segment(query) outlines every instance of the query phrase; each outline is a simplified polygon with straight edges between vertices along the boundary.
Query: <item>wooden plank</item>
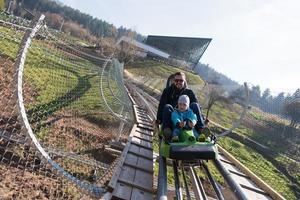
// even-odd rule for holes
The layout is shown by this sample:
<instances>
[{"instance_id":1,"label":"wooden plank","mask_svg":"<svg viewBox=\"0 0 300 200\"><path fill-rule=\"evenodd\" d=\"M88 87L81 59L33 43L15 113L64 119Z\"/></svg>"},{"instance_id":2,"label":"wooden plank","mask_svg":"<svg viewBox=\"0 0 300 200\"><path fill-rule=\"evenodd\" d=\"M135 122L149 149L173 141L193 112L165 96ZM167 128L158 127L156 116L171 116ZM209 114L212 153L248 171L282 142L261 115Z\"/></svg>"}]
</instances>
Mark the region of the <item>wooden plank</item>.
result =
<instances>
[{"instance_id":1,"label":"wooden plank","mask_svg":"<svg viewBox=\"0 0 300 200\"><path fill-rule=\"evenodd\" d=\"M125 161L124 166L129 167L136 170L140 170L148 173L153 174L153 169L149 170L144 166L139 167L139 166L132 164L128 162L126 162ZM123 179L121 180L127 180L125 179L121 178Z\"/></svg>"},{"instance_id":2,"label":"wooden plank","mask_svg":"<svg viewBox=\"0 0 300 200\"><path fill-rule=\"evenodd\" d=\"M151 120L151 118L143 116L138 114L137 118L142 122L148 123L151 124L154 122Z\"/></svg>"},{"instance_id":3,"label":"wooden plank","mask_svg":"<svg viewBox=\"0 0 300 200\"><path fill-rule=\"evenodd\" d=\"M263 191L257 187L258 186L254 184L251 180L244 177L242 177L238 175L232 173L231 175L234 179L237 182L241 185L247 186L247 187L251 189L252 188L254 189L252 190L257 190L261 192L265 192Z\"/></svg>"},{"instance_id":4,"label":"wooden plank","mask_svg":"<svg viewBox=\"0 0 300 200\"><path fill-rule=\"evenodd\" d=\"M135 152L128 151L130 152L130 153L139 157L141 157L149 160L153 160L153 156L152 158L148 156L146 156L142 154ZM141 146L141 148L142 148L142 147Z\"/></svg>"},{"instance_id":5,"label":"wooden plank","mask_svg":"<svg viewBox=\"0 0 300 200\"><path fill-rule=\"evenodd\" d=\"M111 199L113 200L122 199L127 200L131 199L132 188L133 190L132 186L125 185L124 183L117 183L115 190L114 190L112 195L113 195Z\"/></svg>"},{"instance_id":6,"label":"wooden plank","mask_svg":"<svg viewBox=\"0 0 300 200\"><path fill-rule=\"evenodd\" d=\"M152 140L152 136L150 136L146 134L138 132L135 132L134 135L136 137L143 138L145 140L151 141Z\"/></svg>"},{"instance_id":7,"label":"wooden plank","mask_svg":"<svg viewBox=\"0 0 300 200\"><path fill-rule=\"evenodd\" d=\"M134 181L135 184L141 186L143 188L147 188L151 193L153 186L153 175L152 173L148 173L140 170L137 170L136 173Z\"/></svg>"},{"instance_id":8,"label":"wooden plank","mask_svg":"<svg viewBox=\"0 0 300 200\"><path fill-rule=\"evenodd\" d=\"M137 107L136 108L137 112L140 112L147 113L148 110L143 108Z\"/></svg>"},{"instance_id":9,"label":"wooden plank","mask_svg":"<svg viewBox=\"0 0 300 200\"><path fill-rule=\"evenodd\" d=\"M142 118L150 120L151 118L149 116L148 112L141 112L137 111L137 113L138 117L142 117Z\"/></svg>"},{"instance_id":10,"label":"wooden plank","mask_svg":"<svg viewBox=\"0 0 300 200\"><path fill-rule=\"evenodd\" d=\"M147 187L144 187L144 185L140 185L135 183L136 182L130 182L126 180L122 179L117 180L121 183L123 183L129 186L145 191L151 193L153 192L152 185L151 188ZM152 183L152 175L151 177L151 181ZM148 179L149 180L150 180L149 177L147 177ZM137 171L139 171L138 169ZM146 173L145 171L144 173ZM151 182L149 181L147 181L149 182Z\"/></svg>"},{"instance_id":11,"label":"wooden plank","mask_svg":"<svg viewBox=\"0 0 300 200\"><path fill-rule=\"evenodd\" d=\"M138 154L140 151L140 147L134 144L131 144L129 150L129 152Z\"/></svg>"},{"instance_id":12,"label":"wooden plank","mask_svg":"<svg viewBox=\"0 0 300 200\"><path fill-rule=\"evenodd\" d=\"M128 164L126 163L128 163L132 165L136 166L138 161L138 157L136 155L129 153L127 153L127 156L124 163Z\"/></svg>"},{"instance_id":13,"label":"wooden plank","mask_svg":"<svg viewBox=\"0 0 300 200\"><path fill-rule=\"evenodd\" d=\"M144 120L143 118L139 118L138 116L137 121L137 123L140 124L145 124L143 125L152 127L153 126L153 122L151 121Z\"/></svg>"},{"instance_id":14,"label":"wooden plank","mask_svg":"<svg viewBox=\"0 0 300 200\"><path fill-rule=\"evenodd\" d=\"M138 122L138 124L145 126L147 126L153 128L153 123L149 123L141 121L142 122Z\"/></svg>"},{"instance_id":15,"label":"wooden plank","mask_svg":"<svg viewBox=\"0 0 300 200\"><path fill-rule=\"evenodd\" d=\"M154 131L154 128L152 127L147 126L142 124L138 124L138 127L144 129L151 131Z\"/></svg>"},{"instance_id":16,"label":"wooden plank","mask_svg":"<svg viewBox=\"0 0 300 200\"><path fill-rule=\"evenodd\" d=\"M141 157L140 158L139 156L137 165L140 169L141 168L148 170L148 171L153 173L153 160L146 159Z\"/></svg>"},{"instance_id":17,"label":"wooden plank","mask_svg":"<svg viewBox=\"0 0 300 200\"><path fill-rule=\"evenodd\" d=\"M242 173L230 170L228 170L229 172L237 175L245 178L250 178L248 176Z\"/></svg>"},{"instance_id":18,"label":"wooden plank","mask_svg":"<svg viewBox=\"0 0 300 200\"><path fill-rule=\"evenodd\" d=\"M138 128L140 127L136 127L140 130L136 130L136 132L137 132L147 135L151 137L153 136L153 132L145 129L140 129Z\"/></svg>"},{"instance_id":19,"label":"wooden plank","mask_svg":"<svg viewBox=\"0 0 300 200\"><path fill-rule=\"evenodd\" d=\"M152 193L147 192L140 190L136 188L133 188L131 198L131 200L151 200L155 199L155 198Z\"/></svg>"},{"instance_id":20,"label":"wooden plank","mask_svg":"<svg viewBox=\"0 0 300 200\"><path fill-rule=\"evenodd\" d=\"M137 108L137 113L140 115L145 115L146 118L148 114L148 112L146 111L138 110Z\"/></svg>"},{"instance_id":21,"label":"wooden plank","mask_svg":"<svg viewBox=\"0 0 300 200\"><path fill-rule=\"evenodd\" d=\"M108 185L108 191L110 191L111 192L116 186L118 179L120 175L123 164L125 161L127 153L131 144L131 142L132 138L130 136L129 139L121 155L121 157L115 172L110 181ZM135 124L132 129L130 135L131 135L135 132L136 126L136 124Z\"/></svg>"},{"instance_id":22,"label":"wooden plank","mask_svg":"<svg viewBox=\"0 0 300 200\"><path fill-rule=\"evenodd\" d=\"M144 133L149 135L153 135L153 131L152 131L145 129L137 127L136 130L136 131Z\"/></svg>"},{"instance_id":23,"label":"wooden plank","mask_svg":"<svg viewBox=\"0 0 300 200\"><path fill-rule=\"evenodd\" d=\"M134 124L133 128L130 133L129 137L133 137L132 136L134 135L137 130L137 124ZM128 142L130 139L131 138L129 138Z\"/></svg>"},{"instance_id":24,"label":"wooden plank","mask_svg":"<svg viewBox=\"0 0 300 200\"><path fill-rule=\"evenodd\" d=\"M134 108L140 110L147 110L142 107L137 105L134 105Z\"/></svg>"},{"instance_id":25,"label":"wooden plank","mask_svg":"<svg viewBox=\"0 0 300 200\"><path fill-rule=\"evenodd\" d=\"M135 174L135 170L136 172L135 168L133 168L129 166L123 165L122 168L119 178L126 180L130 182L133 182Z\"/></svg>"},{"instance_id":26,"label":"wooden plank","mask_svg":"<svg viewBox=\"0 0 300 200\"><path fill-rule=\"evenodd\" d=\"M260 200L271 200L273 199L268 196L252 191L242 187L242 189L245 193L246 195L247 193L247 198L253 200L251 199Z\"/></svg>"},{"instance_id":27,"label":"wooden plank","mask_svg":"<svg viewBox=\"0 0 300 200\"><path fill-rule=\"evenodd\" d=\"M145 157L143 158L151 159L152 161L153 157L153 151L152 151L148 149L146 149L142 147L140 147L134 144L133 143L130 147L129 151L127 151L138 156Z\"/></svg>"},{"instance_id":28,"label":"wooden plank","mask_svg":"<svg viewBox=\"0 0 300 200\"><path fill-rule=\"evenodd\" d=\"M219 152L226 156L230 162L234 163L240 170L243 173L247 174L247 176L249 176L251 180L263 190L270 195L272 199L280 200L284 200L286 199L279 194L279 193L274 190L261 179L257 176L251 171L247 168L230 154L224 149L218 145L218 148Z\"/></svg>"},{"instance_id":29,"label":"wooden plank","mask_svg":"<svg viewBox=\"0 0 300 200\"><path fill-rule=\"evenodd\" d=\"M135 135L134 137L139 139L143 141L145 141L151 143L153 143L151 142L153 141L146 138L140 137Z\"/></svg>"},{"instance_id":30,"label":"wooden plank","mask_svg":"<svg viewBox=\"0 0 300 200\"><path fill-rule=\"evenodd\" d=\"M138 118L151 121L151 118L147 116L143 115L137 113L137 118Z\"/></svg>"},{"instance_id":31,"label":"wooden plank","mask_svg":"<svg viewBox=\"0 0 300 200\"><path fill-rule=\"evenodd\" d=\"M233 165L223 162L222 161L223 166L228 170L238 173L242 173L241 172L238 168Z\"/></svg>"},{"instance_id":32,"label":"wooden plank","mask_svg":"<svg viewBox=\"0 0 300 200\"><path fill-rule=\"evenodd\" d=\"M153 152L154 151L150 150L144 148L140 148L140 152L141 154L146 156L147 157L151 157L153 160Z\"/></svg>"},{"instance_id":33,"label":"wooden plank","mask_svg":"<svg viewBox=\"0 0 300 200\"><path fill-rule=\"evenodd\" d=\"M148 112L149 114L148 110L143 110L137 109L137 113L141 115L146 115L144 116L148 117Z\"/></svg>"},{"instance_id":34,"label":"wooden plank","mask_svg":"<svg viewBox=\"0 0 300 200\"><path fill-rule=\"evenodd\" d=\"M132 139L132 143L138 146L146 148L152 150L152 144L148 142L144 141L141 140L141 139L133 137Z\"/></svg>"},{"instance_id":35,"label":"wooden plank","mask_svg":"<svg viewBox=\"0 0 300 200\"><path fill-rule=\"evenodd\" d=\"M245 185L241 184L241 187L244 189L250 190L256 193L257 193L261 194L265 196L269 196L267 193L262 190L258 188L255 188L249 187Z\"/></svg>"},{"instance_id":36,"label":"wooden plank","mask_svg":"<svg viewBox=\"0 0 300 200\"><path fill-rule=\"evenodd\" d=\"M146 126L153 127L154 126L152 122L146 122L145 120L138 118L139 121L137 122L140 124L142 124Z\"/></svg>"},{"instance_id":37,"label":"wooden plank","mask_svg":"<svg viewBox=\"0 0 300 200\"><path fill-rule=\"evenodd\" d=\"M140 139L142 145L149 148L152 148L152 142L150 142L143 140Z\"/></svg>"}]
</instances>

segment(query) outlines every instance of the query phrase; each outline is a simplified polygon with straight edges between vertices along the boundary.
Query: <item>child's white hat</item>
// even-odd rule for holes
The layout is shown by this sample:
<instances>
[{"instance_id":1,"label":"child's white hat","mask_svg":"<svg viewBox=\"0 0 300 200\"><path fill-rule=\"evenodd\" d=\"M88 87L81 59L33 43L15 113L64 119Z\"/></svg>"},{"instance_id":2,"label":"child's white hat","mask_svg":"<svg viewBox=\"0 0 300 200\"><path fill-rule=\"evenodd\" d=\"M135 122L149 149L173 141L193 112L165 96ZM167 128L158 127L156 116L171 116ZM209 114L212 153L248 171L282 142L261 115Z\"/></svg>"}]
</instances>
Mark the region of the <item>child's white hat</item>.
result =
<instances>
[{"instance_id":1,"label":"child's white hat","mask_svg":"<svg viewBox=\"0 0 300 200\"><path fill-rule=\"evenodd\" d=\"M181 95L178 100L178 103L183 103L187 105L188 107L190 103L190 100L188 96L186 95Z\"/></svg>"}]
</instances>

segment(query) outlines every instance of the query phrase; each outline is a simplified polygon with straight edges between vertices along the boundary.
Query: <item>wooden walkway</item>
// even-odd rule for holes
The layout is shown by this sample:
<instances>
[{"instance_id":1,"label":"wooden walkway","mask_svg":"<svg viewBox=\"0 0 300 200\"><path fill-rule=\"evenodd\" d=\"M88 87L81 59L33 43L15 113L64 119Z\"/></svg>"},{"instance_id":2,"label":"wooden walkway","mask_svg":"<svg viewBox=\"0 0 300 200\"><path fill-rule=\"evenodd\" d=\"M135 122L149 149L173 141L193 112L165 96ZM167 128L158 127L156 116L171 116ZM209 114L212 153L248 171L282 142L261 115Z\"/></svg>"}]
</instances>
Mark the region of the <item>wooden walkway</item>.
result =
<instances>
[{"instance_id":1,"label":"wooden walkway","mask_svg":"<svg viewBox=\"0 0 300 200\"><path fill-rule=\"evenodd\" d=\"M129 137L128 141L122 153L120 162L118 167L108 186L109 190L112 194L111 199L117 199L152 200L154 196L153 189L153 149L152 145L153 127L150 119L145 110L138 106L134 105L134 110L136 118L137 123L134 125Z\"/></svg>"},{"instance_id":2,"label":"wooden walkway","mask_svg":"<svg viewBox=\"0 0 300 200\"><path fill-rule=\"evenodd\" d=\"M258 200L270 200L274 199L279 200L284 200L284 198L279 194L252 172L243 165L231 155L224 149L219 146L218 145L219 154L218 158L221 162L223 166L227 171L227 172L241 188L246 197L251 200L253 199Z\"/></svg>"}]
</instances>

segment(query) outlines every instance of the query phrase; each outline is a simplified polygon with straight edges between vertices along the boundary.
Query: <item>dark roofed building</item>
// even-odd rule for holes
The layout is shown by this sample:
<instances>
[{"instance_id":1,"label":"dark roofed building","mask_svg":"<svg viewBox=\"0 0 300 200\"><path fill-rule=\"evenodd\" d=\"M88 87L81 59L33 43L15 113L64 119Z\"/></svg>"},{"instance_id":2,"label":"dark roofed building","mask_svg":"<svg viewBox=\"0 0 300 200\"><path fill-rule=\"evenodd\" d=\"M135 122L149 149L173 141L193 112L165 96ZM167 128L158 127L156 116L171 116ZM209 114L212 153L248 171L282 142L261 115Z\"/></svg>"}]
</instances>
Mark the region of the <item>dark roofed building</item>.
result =
<instances>
[{"instance_id":1,"label":"dark roofed building","mask_svg":"<svg viewBox=\"0 0 300 200\"><path fill-rule=\"evenodd\" d=\"M161 36L159 36L149 35L147 38L146 44L152 46L161 50L169 54L170 54L170 59L177 62L186 63L189 67L190 68L194 68L195 66L199 61L212 39L210 38L206 38L184 37Z\"/></svg>"}]
</instances>

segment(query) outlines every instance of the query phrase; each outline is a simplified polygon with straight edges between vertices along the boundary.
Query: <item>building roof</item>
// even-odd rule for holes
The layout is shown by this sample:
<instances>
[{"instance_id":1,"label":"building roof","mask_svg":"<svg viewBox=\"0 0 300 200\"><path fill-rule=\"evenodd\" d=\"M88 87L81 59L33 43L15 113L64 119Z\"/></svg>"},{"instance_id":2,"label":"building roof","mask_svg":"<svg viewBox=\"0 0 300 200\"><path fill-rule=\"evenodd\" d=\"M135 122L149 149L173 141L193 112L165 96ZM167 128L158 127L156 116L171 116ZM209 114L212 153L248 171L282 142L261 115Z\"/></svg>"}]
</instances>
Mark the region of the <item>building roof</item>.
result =
<instances>
[{"instance_id":1,"label":"building roof","mask_svg":"<svg viewBox=\"0 0 300 200\"><path fill-rule=\"evenodd\" d=\"M193 64L196 65L199 61L212 39L210 38L183 37L163 36L148 35L147 39L146 44L159 49L169 54L171 58L179 59Z\"/></svg>"},{"instance_id":2,"label":"building roof","mask_svg":"<svg viewBox=\"0 0 300 200\"><path fill-rule=\"evenodd\" d=\"M170 56L169 54L165 52L154 47L148 45L144 43L139 42L131 38L124 36L122 36L118 41L116 44L118 45L119 44L123 41L124 41L135 46L144 50L147 52L149 52L158 56L165 58L169 58Z\"/></svg>"}]
</instances>

